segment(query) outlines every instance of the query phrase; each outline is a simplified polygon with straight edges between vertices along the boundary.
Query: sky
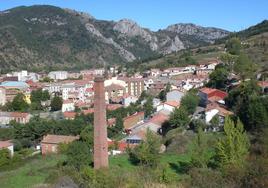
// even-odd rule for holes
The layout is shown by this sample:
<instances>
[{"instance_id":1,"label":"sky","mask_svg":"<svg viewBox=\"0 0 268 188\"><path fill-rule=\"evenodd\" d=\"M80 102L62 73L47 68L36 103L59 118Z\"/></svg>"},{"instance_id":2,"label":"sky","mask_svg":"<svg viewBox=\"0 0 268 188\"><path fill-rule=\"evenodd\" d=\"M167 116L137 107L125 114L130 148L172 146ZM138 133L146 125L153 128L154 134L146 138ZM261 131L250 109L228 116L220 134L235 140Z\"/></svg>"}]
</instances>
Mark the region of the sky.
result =
<instances>
[{"instance_id":1,"label":"sky","mask_svg":"<svg viewBox=\"0 0 268 188\"><path fill-rule=\"evenodd\" d=\"M141 26L155 31L166 28L169 25L177 23L193 23L199 25L208 27L208 26L221 28L231 31L237 31L245 29L250 26L254 25L268 18L268 0L0 0L0 10L4 10L18 6L24 5L26 6L40 4L53 5L65 8L69 8L89 13L97 19L108 20L113 20L117 21L123 18L131 19L137 22Z\"/></svg>"}]
</instances>

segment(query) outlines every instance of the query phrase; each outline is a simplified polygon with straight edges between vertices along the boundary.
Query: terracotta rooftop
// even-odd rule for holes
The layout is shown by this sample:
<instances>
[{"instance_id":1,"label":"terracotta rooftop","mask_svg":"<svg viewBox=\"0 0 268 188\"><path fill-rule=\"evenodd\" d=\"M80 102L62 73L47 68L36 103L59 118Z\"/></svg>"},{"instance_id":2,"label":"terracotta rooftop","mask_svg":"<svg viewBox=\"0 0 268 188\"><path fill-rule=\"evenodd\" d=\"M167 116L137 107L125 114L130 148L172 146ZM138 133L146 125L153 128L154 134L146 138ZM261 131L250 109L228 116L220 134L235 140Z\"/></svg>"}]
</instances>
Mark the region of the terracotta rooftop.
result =
<instances>
[{"instance_id":1,"label":"terracotta rooftop","mask_svg":"<svg viewBox=\"0 0 268 188\"><path fill-rule=\"evenodd\" d=\"M215 91L216 90L211 88L205 87L203 88L201 88L200 91L207 94L211 93Z\"/></svg>"},{"instance_id":2,"label":"terracotta rooftop","mask_svg":"<svg viewBox=\"0 0 268 188\"><path fill-rule=\"evenodd\" d=\"M268 81L259 81L258 84L259 86L264 88L267 87L268 87Z\"/></svg>"},{"instance_id":3,"label":"terracotta rooftop","mask_svg":"<svg viewBox=\"0 0 268 188\"><path fill-rule=\"evenodd\" d=\"M215 109L219 110L219 114L223 116L233 115L232 114L234 113L220 106L219 104L215 103L211 103L207 106L206 111L209 111Z\"/></svg>"},{"instance_id":4,"label":"terracotta rooftop","mask_svg":"<svg viewBox=\"0 0 268 188\"><path fill-rule=\"evenodd\" d=\"M69 100L65 100L64 99L63 104L75 103L73 101L68 99Z\"/></svg>"},{"instance_id":5,"label":"terracotta rooftop","mask_svg":"<svg viewBox=\"0 0 268 188\"><path fill-rule=\"evenodd\" d=\"M202 91L200 92L207 94L210 99L210 97L214 97L216 96L220 98L220 99L224 99L227 95L228 97L228 93L225 92L217 89L214 89L205 87L203 88L202 88L198 91Z\"/></svg>"},{"instance_id":6,"label":"terracotta rooftop","mask_svg":"<svg viewBox=\"0 0 268 188\"><path fill-rule=\"evenodd\" d=\"M79 139L79 136L72 136L56 135L48 135L44 136L42 141L40 142L43 143L57 144L62 143L69 143Z\"/></svg>"},{"instance_id":7,"label":"terracotta rooftop","mask_svg":"<svg viewBox=\"0 0 268 188\"><path fill-rule=\"evenodd\" d=\"M94 113L94 108L89 108L91 109L83 110L82 113L84 113L85 115L89 114Z\"/></svg>"},{"instance_id":8,"label":"terracotta rooftop","mask_svg":"<svg viewBox=\"0 0 268 188\"><path fill-rule=\"evenodd\" d=\"M181 106L180 105L180 103L176 101L168 101L163 104L166 104L170 106L177 107Z\"/></svg>"},{"instance_id":9,"label":"terracotta rooftop","mask_svg":"<svg viewBox=\"0 0 268 188\"><path fill-rule=\"evenodd\" d=\"M13 117L17 117L26 118L28 115L29 117L29 113L17 112L11 112L11 116Z\"/></svg>"},{"instance_id":10,"label":"terracotta rooftop","mask_svg":"<svg viewBox=\"0 0 268 188\"><path fill-rule=\"evenodd\" d=\"M0 141L0 149L5 148L6 148L13 145L14 144L10 141L12 140L8 140L6 141Z\"/></svg>"},{"instance_id":11,"label":"terracotta rooftop","mask_svg":"<svg viewBox=\"0 0 268 188\"><path fill-rule=\"evenodd\" d=\"M106 92L108 89L108 91L111 90L120 90L124 89L124 87L120 85L116 84L112 84L110 85L105 87Z\"/></svg>"},{"instance_id":12,"label":"terracotta rooftop","mask_svg":"<svg viewBox=\"0 0 268 188\"><path fill-rule=\"evenodd\" d=\"M64 117L67 118L75 118L76 114L76 112L69 112L67 111L63 113Z\"/></svg>"},{"instance_id":13,"label":"terracotta rooftop","mask_svg":"<svg viewBox=\"0 0 268 188\"><path fill-rule=\"evenodd\" d=\"M154 115L149 121L156 124L161 125L170 118L166 115L162 113L157 113L159 114Z\"/></svg>"},{"instance_id":14,"label":"terracotta rooftop","mask_svg":"<svg viewBox=\"0 0 268 188\"><path fill-rule=\"evenodd\" d=\"M107 104L106 108L108 109L106 110L115 110L124 106L120 104Z\"/></svg>"},{"instance_id":15,"label":"terracotta rooftop","mask_svg":"<svg viewBox=\"0 0 268 188\"><path fill-rule=\"evenodd\" d=\"M133 114L124 118L124 120L132 118L136 116L144 116L144 112L137 112Z\"/></svg>"}]
</instances>

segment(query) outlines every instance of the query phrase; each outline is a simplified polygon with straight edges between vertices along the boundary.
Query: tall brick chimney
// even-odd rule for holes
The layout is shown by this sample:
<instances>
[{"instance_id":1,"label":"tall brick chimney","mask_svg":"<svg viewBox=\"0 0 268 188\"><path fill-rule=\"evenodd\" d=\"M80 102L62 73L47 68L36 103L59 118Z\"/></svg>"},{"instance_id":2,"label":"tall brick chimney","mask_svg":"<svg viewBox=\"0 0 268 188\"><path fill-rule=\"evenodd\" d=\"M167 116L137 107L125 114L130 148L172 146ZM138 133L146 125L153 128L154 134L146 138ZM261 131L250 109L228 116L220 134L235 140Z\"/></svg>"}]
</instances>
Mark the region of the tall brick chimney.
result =
<instances>
[{"instance_id":1,"label":"tall brick chimney","mask_svg":"<svg viewBox=\"0 0 268 188\"><path fill-rule=\"evenodd\" d=\"M105 94L104 81L104 77L102 76L96 76L94 82L94 168L96 169L108 167L108 150L107 135L106 114Z\"/></svg>"}]
</instances>

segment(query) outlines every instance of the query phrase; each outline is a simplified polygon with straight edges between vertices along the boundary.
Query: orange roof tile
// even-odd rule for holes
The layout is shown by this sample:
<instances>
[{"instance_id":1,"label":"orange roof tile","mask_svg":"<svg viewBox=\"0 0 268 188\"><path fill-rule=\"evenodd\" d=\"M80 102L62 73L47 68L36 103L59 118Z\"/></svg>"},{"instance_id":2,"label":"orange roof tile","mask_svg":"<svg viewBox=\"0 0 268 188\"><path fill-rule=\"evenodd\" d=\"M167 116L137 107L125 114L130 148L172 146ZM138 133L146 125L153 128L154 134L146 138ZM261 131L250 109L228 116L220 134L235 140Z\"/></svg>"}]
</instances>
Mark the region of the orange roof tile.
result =
<instances>
[{"instance_id":1,"label":"orange roof tile","mask_svg":"<svg viewBox=\"0 0 268 188\"><path fill-rule=\"evenodd\" d=\"M263 87L268 87L268 81L259 81L258 84L259 86L265 88Z\"/></svg>"},{"instance_id":2,"label":"orange roof tile","mask_svg":"<svg viewBox=\"0 0 268 188\"><path fill-rule=\"evenodd\" d=\"M56 135L48 135L44 136L42 141L40 142L43 143L57 144L62 143L69 143L79 139L79 136L72 136Z\"/></svg>"},{"instance_id":3,"label":"orange roof tile","mask_svg":"<svg viewBox=\"0 0 268 188\"><path fill-rule=\"evenodd\" d=\"M170 106L177 107L181 106L180 105L180 103L176 101L168 101L163 104L166 104Z\"/></svg>"},{"instance_id":4,"label":"orange roof tile","mask_svg":"<svg viewBox=\"0 0 268 188\"><path fill-rule=\"evenodd\" d=\"M76 112L69 112L67 111L63 113L64 117L67 118L75 118L76 114Z\"/></svg>"},{"instance_id":5,"label":"orange roof tile","mask_svg":"<svg viewBox=\"0 0 268 188\"><path fill-rule=\"evenodd\" d=\"M157 113L159 114L154 115L149 121L153 123L161 125L162 124L170 118L166 115L161 113Z\"/></svg>"},{"instance_id":6,"label":"orange roof tile","mask_svg":"<svg viewBox=\"0 0 268 188\"><path fill-rule=\"evenodd\" d=\"M5 148L6 148L13 145L14 144L10 141L12 140L8 140L6 141L0 141L0 149Z\"/></svg>"}]
</instances>

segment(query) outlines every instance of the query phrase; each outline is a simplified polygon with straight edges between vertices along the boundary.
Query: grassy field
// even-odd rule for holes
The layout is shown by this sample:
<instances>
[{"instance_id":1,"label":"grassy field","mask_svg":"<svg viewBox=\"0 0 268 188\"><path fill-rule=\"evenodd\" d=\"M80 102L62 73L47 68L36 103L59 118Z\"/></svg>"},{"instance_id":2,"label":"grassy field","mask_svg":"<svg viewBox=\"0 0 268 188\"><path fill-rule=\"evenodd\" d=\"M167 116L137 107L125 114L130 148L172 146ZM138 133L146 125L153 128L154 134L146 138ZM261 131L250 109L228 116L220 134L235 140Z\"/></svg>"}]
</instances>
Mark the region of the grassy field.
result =
<instances>
[{"instance_id":1,"label":"grassy field","mask_svg":"<svg viewBox=\"0 0 268 188\"><path fill-rule=\"evenodd\" d=\"M57 155L48 156L44 158L42 156L38 155L29 160L28 161L28 162L14 170L2 172L0 172L0 187L3 188L28 188L33 187L37 185L43 184L48 177L51 171L56 170L56 165L59 161L63 159L62 155L55 156Z\"/></svg>"},{"instance_id":2,"label":"grassy field","mask_svg":"<svg viewBox=\"0 0 268 188\"><path fill-rule=\"evenodd\" d=\"M176 154L169 154L165 153L167 154L161 154L160 157L160 164L165 167L166 167L168 173L170 177L173 177L177 179L183 178L185 175L185 171L187 167L187 165L186 165L189 161L190 160L188 155L180 154L182 155ZM139 167L134 165L128 160L128 155L120 155L116 156L110 157L110 168L117 167L118 167L124 171L125 170L130 171L134 171L134 170Z\"/></svg>"},{"instance_id":3,"label":"grassy field","mask_svg":"<svg viewBox=\"0 0 268 188\"><path fill-rule=\"evenodd\" d=\"M37 187L45 184L49 178L49 174L53 173L57 173L57 163L65 158L63 155L54 155L43 157L39 155L25 161L25 164L20 166L14 170L4 171L0 172L0 188L26 188ZM166 167L168 173L170 177L178 178L182 178L184 175L184 164L188 162L190 158L186 155L170 154L161 154L160 164ZM132 164L128 159L128 155L120 155L114 156L109 158L110 168L119 169L123 172L134 172L139 167Z\"/></svg>"}]
</instances>

